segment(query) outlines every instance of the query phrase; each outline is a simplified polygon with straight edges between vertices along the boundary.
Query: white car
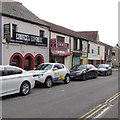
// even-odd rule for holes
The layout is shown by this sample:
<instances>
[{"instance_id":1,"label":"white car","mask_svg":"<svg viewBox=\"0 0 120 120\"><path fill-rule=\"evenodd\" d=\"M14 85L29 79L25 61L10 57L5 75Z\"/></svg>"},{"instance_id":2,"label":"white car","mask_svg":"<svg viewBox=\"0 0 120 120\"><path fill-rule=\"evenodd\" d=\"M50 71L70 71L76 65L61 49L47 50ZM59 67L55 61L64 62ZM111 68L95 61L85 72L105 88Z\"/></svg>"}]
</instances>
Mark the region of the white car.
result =
<instances>
[{"instance_id":1,"label":"white car","mask_svg":"<svg viewBox=\"0 0 120 120\"><path fill-rule=\"evenodd\" d=\"M0 92L0 97L12 94L19 93L22 95L26 95L29 94L30 90L34 87L35 83L35 79L33 74L32 73L28 73L28 72L20 68L14 66L4 65L0 65L0 86L1 84L0 89L1 87Z\"/></svg>"},{"instance_id":2,"label":"white car","mask_svg":"<svg viewBox=\"0 0 120 120\"><path fill-rule=\"evenodd\" d=\"M44 63L42 64L41 64L38 66L37 67L34 71L30 71L33 72L37 77L38 75L38 79L36 79L36 82L39 83L44 83L45 86L49 88L50 87L53 85L51 84L57 81L62 80L67 84L70 82L70 72L63 64L59 63Z\"/></svg>"}]
</instances>

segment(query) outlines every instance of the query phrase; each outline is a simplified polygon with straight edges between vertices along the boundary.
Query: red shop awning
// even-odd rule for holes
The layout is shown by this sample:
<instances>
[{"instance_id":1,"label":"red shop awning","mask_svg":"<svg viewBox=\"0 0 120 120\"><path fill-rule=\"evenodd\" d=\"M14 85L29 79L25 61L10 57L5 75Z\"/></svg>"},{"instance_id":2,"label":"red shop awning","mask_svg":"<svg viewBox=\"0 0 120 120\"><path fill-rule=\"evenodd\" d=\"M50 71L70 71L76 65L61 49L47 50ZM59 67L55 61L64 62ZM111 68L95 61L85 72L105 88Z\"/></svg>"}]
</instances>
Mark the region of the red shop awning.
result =
<instances>
[{"instance_id":1,"label":"red shop awning","mask_svg":"<svg viewBox=\"0 0 120 120\"><path fill-rule=\"evenodd\" d=\"M56 49L51 49L51 55L54 56L69 56L71 54L66 50L58 49L60 50Z\"/></svg>"}]
</instances>

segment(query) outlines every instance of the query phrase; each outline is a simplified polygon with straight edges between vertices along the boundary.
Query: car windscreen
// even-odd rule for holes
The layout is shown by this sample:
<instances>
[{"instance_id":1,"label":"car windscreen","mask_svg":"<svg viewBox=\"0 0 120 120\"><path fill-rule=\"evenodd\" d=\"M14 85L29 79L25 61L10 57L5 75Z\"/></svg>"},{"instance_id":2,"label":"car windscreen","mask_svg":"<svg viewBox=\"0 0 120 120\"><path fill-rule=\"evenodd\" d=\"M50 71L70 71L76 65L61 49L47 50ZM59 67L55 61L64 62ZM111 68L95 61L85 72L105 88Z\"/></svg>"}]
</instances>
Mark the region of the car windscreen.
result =
<instances>
[{"instance_id":1,"label":"car windscreen","mask_svg":"<svg viewBox=\"0 0 120 120\"><path fill-rule=\"evenodd\" d=\"M53 65L51 64L41 64L34 70L50 70L51 69Z\"/></svg>"},{"instance_id":2,"label":"car windscreen","mask_svg":"<svg viewBox=\"0 0 120 120\"><path fill-rule=\"evenodd\" d=\"M97 67L100 68L105 68L110 66L102 64L101 64Z\"/></svg>"},{"instance_id":3,"label":"car windscreen","mask_svg":"<svg viewBox=\"0 0 120 120\"><path fill-rule=\"evenodd\" d=\"M72 67L71 70L79 70L86 69L86 65L76 65Z\"/></svg>"}]
</instances>

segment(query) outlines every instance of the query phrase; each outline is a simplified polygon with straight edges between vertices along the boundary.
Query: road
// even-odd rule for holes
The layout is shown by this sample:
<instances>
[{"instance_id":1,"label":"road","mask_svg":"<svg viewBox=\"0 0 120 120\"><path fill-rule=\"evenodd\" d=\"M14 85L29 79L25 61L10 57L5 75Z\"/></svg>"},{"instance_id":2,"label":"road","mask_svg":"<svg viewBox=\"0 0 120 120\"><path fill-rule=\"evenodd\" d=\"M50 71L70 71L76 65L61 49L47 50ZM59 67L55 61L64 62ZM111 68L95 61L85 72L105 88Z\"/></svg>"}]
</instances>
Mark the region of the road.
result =
<instances>
[{"instance_id":1,"label":"road","mask_svg":"<svg viewBox=\"0 0 120 120\"><path fill-rule=\"evenodd\" d=\"M118 92L118 71L114 71L112 75L113 76L109 76L105 77L101 76L96 79L91 79L84 81L72 81L68 84L61 83L57 83L50 88L46 88L38 87L34 88L28 96L23 96L15 95L4 97L2 102L3 118L78 118L80 117L98 105L102 103L109 98Z\"/></svg>"}]
</instances>

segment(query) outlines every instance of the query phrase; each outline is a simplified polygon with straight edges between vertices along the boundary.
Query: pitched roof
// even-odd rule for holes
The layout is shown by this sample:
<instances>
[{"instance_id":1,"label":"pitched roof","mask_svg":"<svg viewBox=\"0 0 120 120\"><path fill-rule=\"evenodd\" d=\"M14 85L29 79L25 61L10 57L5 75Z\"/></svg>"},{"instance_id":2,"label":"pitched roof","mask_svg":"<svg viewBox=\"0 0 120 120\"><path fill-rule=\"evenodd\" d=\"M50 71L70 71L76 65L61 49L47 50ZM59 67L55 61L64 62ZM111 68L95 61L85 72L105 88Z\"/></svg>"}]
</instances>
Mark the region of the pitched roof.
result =
<instances>
[{"instance_id":1,"label":"pitched roof","mask_svg":"<svg viewBox=\"0 0 120 120\"><path fill-rule=\"evenodd\" d=\"M99 31L84 31L82 32L77 32L82 38L95 42L97 42L98 32Z\"/></svg>"},{"instance_id":2,"label":"pitched roof","mask_svg":"<svg viewBox=\"0 0 120 120\"><path fill-rule=\"evenodd\" d=\"M48 26L44 21L40 19L34 14L25 7L21 4L23 3L15 2L2 2L2 13L3 15L15 18L29 22L36 24L45 25L43 26Z\"/></svg>"},{"instance_id":3,"label":"pitched roof","mask_svg":"<svg viewBox=\"0 0 120 120\"><path fill-rule=\"evenodd\" d=\"M81 38L80 35L79 36L77 32L72 30L59 25L58 25L45 21L50 27L50 30L54 32L60 33L66 35L78 38Z\"/></svg>"},{"instance_id":4,"label":"pitched roof","mask_svg":"<svg viewBox=\"0 0 120 120\"><path fill-rule=\"evenodd\" d=\"M100 41L99 40L99 44L106 46L110 48L114 47L112 46L107 44Z\"/></svg>"}]
</instances>

